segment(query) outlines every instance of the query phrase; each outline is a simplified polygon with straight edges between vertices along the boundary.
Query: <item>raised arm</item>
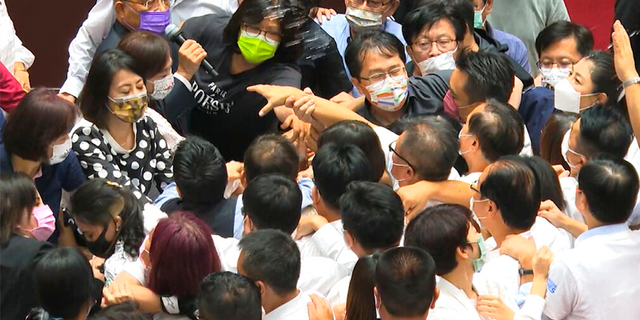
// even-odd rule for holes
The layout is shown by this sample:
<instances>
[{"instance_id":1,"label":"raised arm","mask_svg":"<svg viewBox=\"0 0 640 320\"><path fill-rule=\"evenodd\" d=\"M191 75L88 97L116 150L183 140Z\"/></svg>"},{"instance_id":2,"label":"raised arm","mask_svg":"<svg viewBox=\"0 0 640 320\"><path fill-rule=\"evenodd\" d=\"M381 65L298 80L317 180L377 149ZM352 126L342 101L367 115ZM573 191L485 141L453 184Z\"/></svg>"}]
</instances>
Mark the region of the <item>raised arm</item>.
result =
<instances>
[{"instance_id":1,"label":"raised arm","mask_svg":"<svg viewBox=\"0 0 640 320\"><path fill-rule=\"evenodd\" d=\"M83 23L76 36L69 45L69 66L67 74L67 78L60 91L62 96L66 99L75 101L83 88L90 66L91 62L98 47L109 32L115 20L115 14L113 8L113 0L100 0L91 10L87 18Z\"/></svg>"},{"instance_id":2,"label":"raised arm","mask_svg":"<svg viewBox=\"0 0 640 320\"><path fill-rule=\"evenodd\" d=\"M619 21L614 22L614 32L612 33L614 56L615 69L618 77L625 87L625 97L633 131L636 137L640 137L640 83L631 84L640 76L635 68L634 59L629 37L625 29Z\"/></svg>"}]
</instances>

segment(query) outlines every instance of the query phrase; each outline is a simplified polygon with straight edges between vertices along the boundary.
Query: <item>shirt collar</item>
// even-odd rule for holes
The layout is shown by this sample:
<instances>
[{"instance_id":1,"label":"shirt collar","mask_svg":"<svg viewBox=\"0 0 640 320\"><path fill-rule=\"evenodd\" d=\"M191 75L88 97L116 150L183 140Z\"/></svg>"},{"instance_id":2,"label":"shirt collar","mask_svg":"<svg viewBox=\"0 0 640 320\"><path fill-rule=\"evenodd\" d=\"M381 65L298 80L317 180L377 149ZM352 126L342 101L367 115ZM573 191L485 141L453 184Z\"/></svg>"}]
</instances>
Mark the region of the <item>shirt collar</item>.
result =
<instances>
[{"instance_id":1,"label":"shirt collar","mask_svg":"<svg viewBox=\"0 0 640 320\"><path fill-rule=\"evenodd\" d=\"M306 309L308 300L305 297L301 291L295 298L289 301L263 316L263 320L271 320L286 319L288 315L292 314L303 308Z\"/></svg>"},{"instance_id":2,"label":"shirt collar","mask_svg":"<svg viewBox=\"0 0 640 320\"><path fill-rule=\"evenodd\" d=\"M620 224L606 225L587 230L578 237L575 242L575 247L579 246L583 242L593 237L601 235L607 235L625 231L628 231L629 229L625 222Z\"/></svg>"}]
</instances>

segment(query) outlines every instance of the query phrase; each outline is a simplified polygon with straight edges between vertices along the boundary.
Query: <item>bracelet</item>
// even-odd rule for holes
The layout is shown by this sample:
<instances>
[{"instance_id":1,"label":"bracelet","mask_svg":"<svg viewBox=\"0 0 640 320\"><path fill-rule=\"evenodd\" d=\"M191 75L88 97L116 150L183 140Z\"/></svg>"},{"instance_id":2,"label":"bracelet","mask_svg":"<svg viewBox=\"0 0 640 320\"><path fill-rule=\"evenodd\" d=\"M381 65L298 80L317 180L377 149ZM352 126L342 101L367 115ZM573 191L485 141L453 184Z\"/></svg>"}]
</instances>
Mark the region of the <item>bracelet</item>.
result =
<instances>
[{"instance_id":1,"label":"bracelet","mask_svg":"<svg viewBox=\"0 0 640 320\"><path fill-rule=\"evenodd\" d=\"M636 77L632 79L627 81L623 82L622 86L625 88L626 88L631 85L633 85L639 83L640 83L640 77Z\"/></svg>"}]
</instances>

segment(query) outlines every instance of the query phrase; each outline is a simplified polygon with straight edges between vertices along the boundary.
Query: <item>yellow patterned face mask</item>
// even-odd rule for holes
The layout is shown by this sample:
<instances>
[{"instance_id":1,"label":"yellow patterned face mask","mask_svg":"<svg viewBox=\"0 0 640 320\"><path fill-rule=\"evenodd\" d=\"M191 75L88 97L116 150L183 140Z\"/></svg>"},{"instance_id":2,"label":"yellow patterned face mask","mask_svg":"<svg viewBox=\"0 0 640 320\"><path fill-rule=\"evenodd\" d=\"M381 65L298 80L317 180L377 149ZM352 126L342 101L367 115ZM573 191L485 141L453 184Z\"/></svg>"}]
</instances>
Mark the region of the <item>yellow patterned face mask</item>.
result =
<instances>
[{"instance_id":1,"label":"yellow patterned face mask","mask_svg":"<svg viewBox=\"0 0 640 320\"><path fill-rule=\"evenodd\" d=\"M118 98L114 98L108 97L110 101L107 105L109 111L121 120L128 123L134 123L141 119L148 105L147 92L143 91L142 92L129 96Z\"/></svg>"}]
</instances>

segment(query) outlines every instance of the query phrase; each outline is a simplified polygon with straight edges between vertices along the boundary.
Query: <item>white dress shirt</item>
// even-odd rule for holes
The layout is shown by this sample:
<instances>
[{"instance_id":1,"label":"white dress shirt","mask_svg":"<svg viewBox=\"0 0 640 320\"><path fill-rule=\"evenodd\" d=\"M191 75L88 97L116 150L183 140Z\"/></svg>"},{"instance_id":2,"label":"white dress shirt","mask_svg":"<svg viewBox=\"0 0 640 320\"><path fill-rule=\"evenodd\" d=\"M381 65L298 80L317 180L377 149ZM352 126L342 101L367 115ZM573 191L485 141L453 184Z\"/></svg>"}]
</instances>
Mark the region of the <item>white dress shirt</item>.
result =
<instances>
[{"instance_id":1,"label":"white dress shirt","mask_svg":"<svg viewBox=\"0 0 640 320\"><path fill-rule=\"evenodd\" d=\"M309 320L307 304L311 301L310 294L318 294L314 292L303 292L301 291L295 298L284 304L272 311L268 313L263 315L262 320Z\"/></svg>"},{"instance_id":2,"label":"white dress shirt","mask_svg":"<svg viewBox=\"0 0 640 320\"><path fill-rule=\"evenodd\" d=\"M0 0L0 61L9 71L12 75L14 72L14 63L19 62L23 63L26 70L33 64L35 57L22 43L16 34L16 32L12 21L8 13L7 7L5 1L7 0Z\"/></svg>"},{"instance_id":3,"label":"white dress shirt","mask_svg":"<svg viewBox=\"0 0 640 320\"><path fill-rule=\"evenodd\" d=\"M352 271L358 259L355 253L348 248L344 239L344 231L341 219L337 220L322 227L311 236L312 241L324 257L330 258L349 270Z\"/></svg>"},{"instance_id":4,"label":"white dress shirt","mask_svg":"<svg viewBox=\"0 0 640 320\"><path fill-rule=\"evenodd\" d=\"M638 278L640 262L640 232L631 231L624 223L594 228L585 232L576 239L574 249L557 256L551 267L548 284L548 290L544 314L546 318L555 320L562 319L572 320L577 319L602 320L607 319L638 319L640 315L640 305L637 300L640 295L640 282Z\"/></svg>"},{"instance_id":5,"label":"white dress shirt","mask_svg":"<svg viewBox=\"0 0 640 320\"><path fill-rule=\"evenodd\" d=\"M352 271L340 265L335 261L322 257L307 257L301 259L301 267L297 288L303 291L317 291L325 297L334 285L341 279L351 273ZM236 273L238 259L241 251L238 246L239 240L232 237L228 238L224 238L217 235L212 235L213 240L220 259L222 270Z\"/></svg>"},{"instance_id":6,"label":"white dress shirt","mask_svg":"<svg viewBox=\"0 0 640 320\"><path fill-rule=\"evenodd\" d=\"M67 74L67 78L60 91L78 97L84 85L94 55L98 47L109 33L116 19L114 9L114 0L100 0L91 10L87 18L83 23L76 36L69 45L69 66ZM171 12L171 23L177 25L189 18L215 13L232 13L236 11L238 7L238 0L176 0L172 1Z\"/></svg>"}]
</instances>

